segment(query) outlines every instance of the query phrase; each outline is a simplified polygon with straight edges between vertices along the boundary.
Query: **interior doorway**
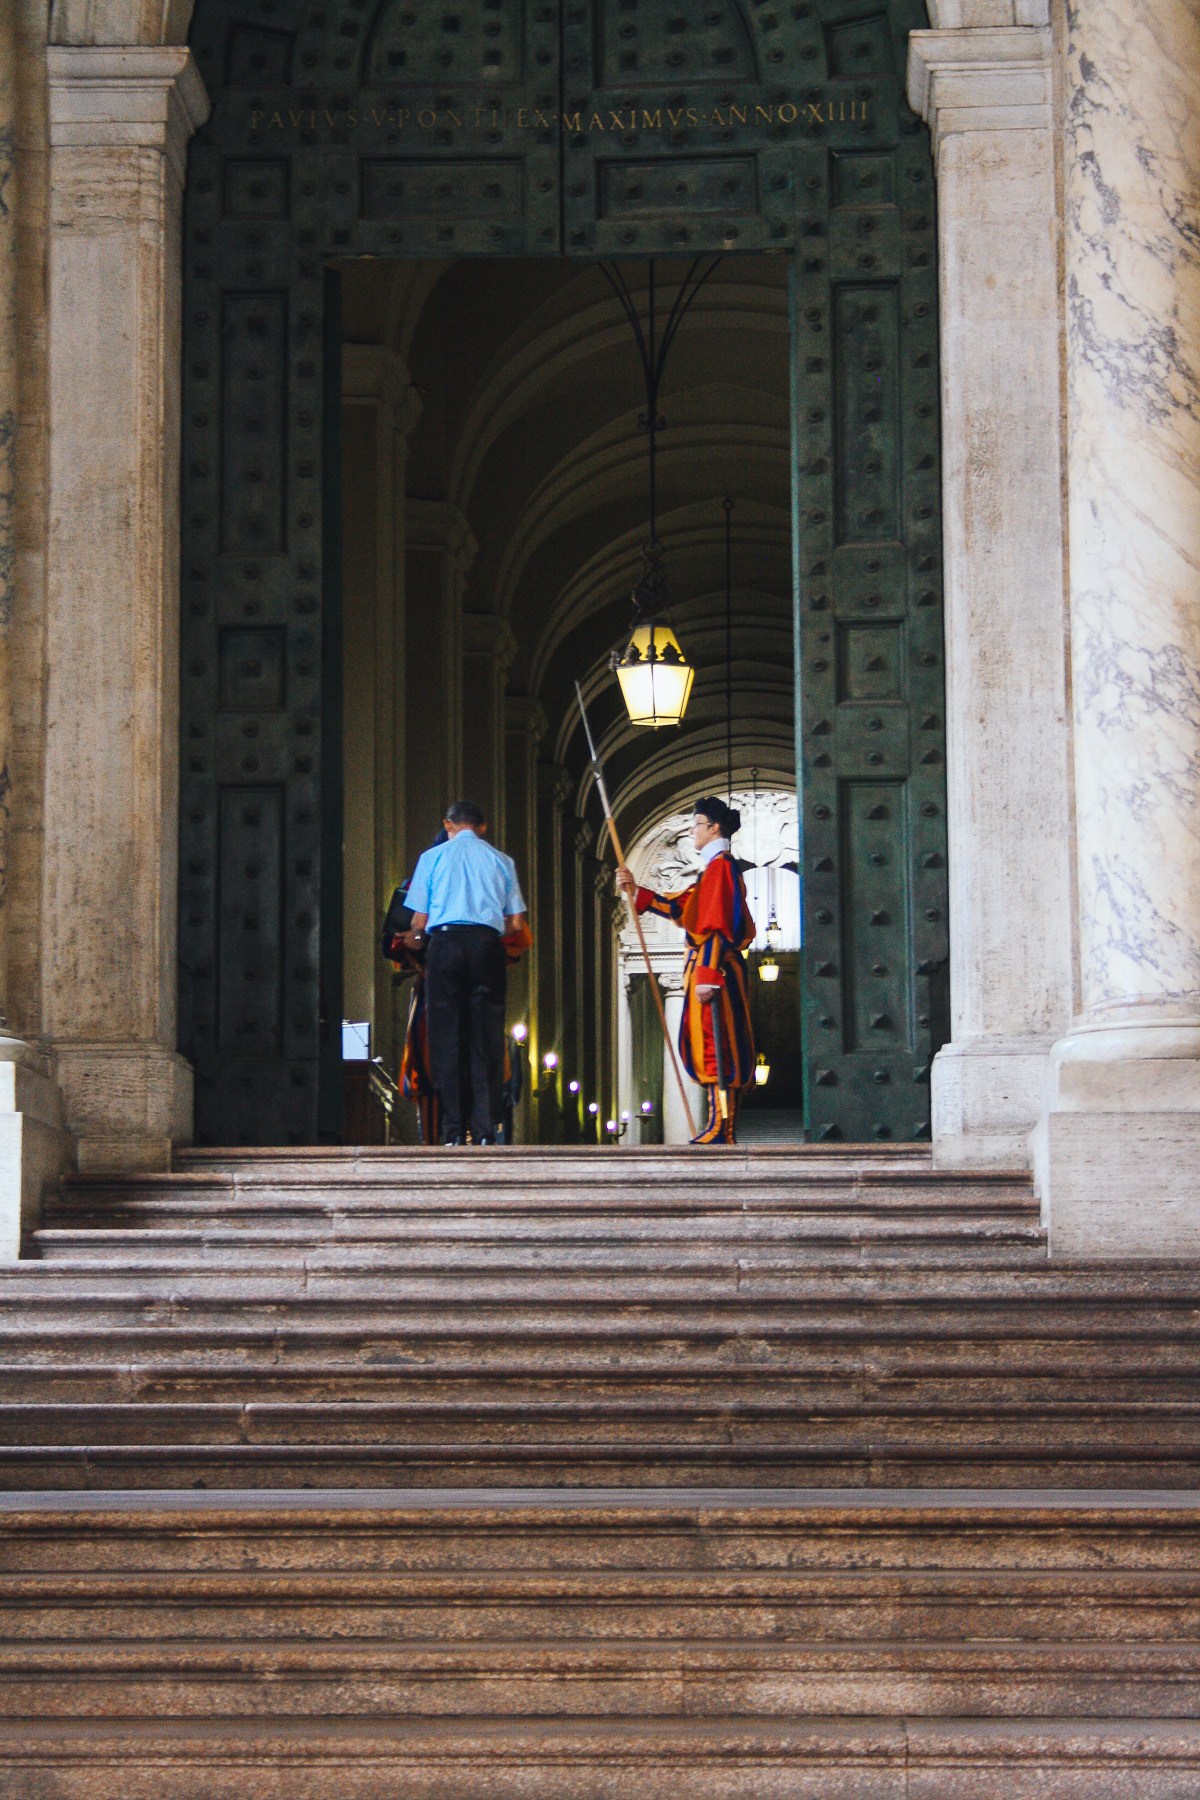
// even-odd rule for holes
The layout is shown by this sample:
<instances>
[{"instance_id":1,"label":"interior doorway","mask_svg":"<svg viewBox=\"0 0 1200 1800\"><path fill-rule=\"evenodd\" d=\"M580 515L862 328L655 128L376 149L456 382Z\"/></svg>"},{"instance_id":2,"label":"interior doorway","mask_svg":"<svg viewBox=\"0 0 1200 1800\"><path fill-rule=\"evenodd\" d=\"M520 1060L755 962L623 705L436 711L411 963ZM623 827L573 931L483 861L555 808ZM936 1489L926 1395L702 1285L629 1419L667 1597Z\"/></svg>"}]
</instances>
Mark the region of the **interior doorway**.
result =
<instances>
[{"instance_id":1,"label":"interior doorway","mask_svg":"<svg viewBox=\"0 0 1200 1800\"><path fill-rule=\"evenodd\" d=\"M340 1134L346 921L339 812L343 797L342 443L345 265L442 266L445 307L486 318L488 270L536 259L551 290L583 280L597 260L723 254L724 272L767 252L789 296L779 333L789 448L792 637L772 682L792 668L805 923L800 972L805 1127L815 1139L909 1139L929 1136L929 1064L944 1032L948 953L935 196L928 134L903 99L906 35L925 22L922 0L895 0L868 15L845 0L781 9L729 1L700 15L609 0L526 8L521 0L474 0L426 18L398 0L332 9L320 0L198 0L190 39L214 108L190 147L184 222L179 1046L194 1066L199 1143L302 1143ZM613 933L594 930L608 877L585 866L598 841L594 797L571 788L577 752L518 671L497 709L467 701L467 683L420 684L411 705L461 704L464 755L470 733L520 737L510 699L547 714L533 777L561 795L519 829L562 839L538 845L537 867L563 871L553 916L577 919L575 942L536 966L539 1012L569 1030L558 987L599 993ZM472 660L479 684L502 657L506 569L496 566L461 618L484 637L425 649ZM588 387L536 423L569 489L571 446L594 436ZM627 578L618 552L571 603L595 614L594 659L613 641L605 607ZM573 1025L587 1072L613 1067L611 1005ZM447 498L424 498L425 565L446 571L470 544L446 551ZM565 581L549 548L529 561L528 594L546 607ZM567 661L590 666L586 626L542 672L552 689ZM570 504L545 477L542 524L570 517ZM477 346L461 331L446 371L451 386ZM494 461L491 489L502 494L523 458ZM621 771L631 810L644 803L634 774ZM678 505L707 506L708 480ZM716 487L737 496L739 464Z\"/></svg>"},{"instance_id":2,"label":"interior doorway","mask_svg":"<svg viewBox=\"0 0 1200 1800\"><path fill-rule=\"evenodd\" d=\"M398 1069L410 990L378 953L380 913L457 796L475 800L487 813L490 837L515 857L530 903L535 949L510 976L511 1054L529 1066L515 1124L527 1140L584 1142L653 1141L661 1116L661 1034L639 1087L635 1116L623 1118L621 921L578 717L574 682L582 682L602 747L620 834L631 845L676 797L741 790L758 769L791 791L792 867L780 877L797 887L788 258L726 257L697 296L666 363L657 464L659 536L673 593L672 623L698 673L683 723L660 733L630 725L607 660L626 634L647 531L647 458L642 377L633 335L601 271L589 263L530 261L351 262L340 266L342 339L343 1006L389 1075ZM773 1014L777 1066L799 1065L799 992L793 978L785 1044ZM689 265L658 258L654 274L666 308ZM649 262L621 264L635 297L644 304ZM391 1128L411 1138L415 1119L401 1112ZM732 500L727 591L725 499Z\"/></svg>"}]
</instances>

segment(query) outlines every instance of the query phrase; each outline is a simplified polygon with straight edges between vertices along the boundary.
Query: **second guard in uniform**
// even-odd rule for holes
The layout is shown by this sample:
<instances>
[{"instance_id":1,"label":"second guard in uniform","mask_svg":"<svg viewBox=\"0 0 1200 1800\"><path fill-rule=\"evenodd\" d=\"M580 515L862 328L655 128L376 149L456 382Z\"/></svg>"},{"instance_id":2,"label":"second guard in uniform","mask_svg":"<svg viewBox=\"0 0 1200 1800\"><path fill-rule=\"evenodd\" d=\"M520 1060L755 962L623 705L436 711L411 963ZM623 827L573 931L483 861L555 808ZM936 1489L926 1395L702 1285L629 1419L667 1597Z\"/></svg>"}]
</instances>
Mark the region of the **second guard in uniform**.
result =
<instances>
[{"instance_id":1,"label":"second guard in uniform","mask_svg":"<svg viewBox=\"0 0 1200 1800\"><path fill-rule=\"evenodd\" d=\"M641 913L650 912L669 918L684 928L688 943L679 1049L685 1069L705 1090L707 1106L705 1123L693 1144L734 1143L739 1092L754 1080L755 1055L743 952L755 937L755 926L749 912L744 880L731 851L730 840L740 825L740 813L714 796L697 800L691 837L705 865L699 880L683 892L663 896L640 886L628 868L617 870L617 884Z\"/></svg>"}]
</instances>

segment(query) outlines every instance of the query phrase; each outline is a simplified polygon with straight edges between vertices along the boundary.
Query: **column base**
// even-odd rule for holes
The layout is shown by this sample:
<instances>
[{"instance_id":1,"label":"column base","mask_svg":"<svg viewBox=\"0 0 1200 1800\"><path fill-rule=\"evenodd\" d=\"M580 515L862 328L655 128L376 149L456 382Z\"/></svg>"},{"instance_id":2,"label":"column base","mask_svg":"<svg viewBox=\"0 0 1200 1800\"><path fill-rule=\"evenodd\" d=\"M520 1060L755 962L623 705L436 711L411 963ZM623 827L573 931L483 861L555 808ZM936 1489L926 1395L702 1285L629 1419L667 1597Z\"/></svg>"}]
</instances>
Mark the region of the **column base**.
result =
<instances>
[{"instance_id":1,"label":"column base","mask_svg":"<svg viewBox=\"0 0 1200 1800\"><path fill-rule=\"evenodd\" d=\"M933 1061L931 1073L931 1113L934 1165L941 1170L1027 1169L1029 1165L1028 1137L1041 1112L1047 1062L1053 1041L1044 1037L983 1037L946 1044Z\"/></svg>"},{"instance_id":2,"label":"column base","mask_svg":"<svg viewBox=\"0 0 1200 1800\"><path fill-rule=\"evenodd\" d=\"M58 1079L64 1096L68 1126L78 1142L78 1168L83 1172L161 1171L170 1168L173 1146L191 1142L193 1125L192 1069L183 1057L160 1046L60 1043L53 1046Z\"/></svg>"},{"instance_id":3,"label":"column base","mask_svg":"<svg viewBox=\"0 0 1200 1800\"><path fill-rule=\"evenodd\" d=\"M52 1077L49 1058L22 1040L0 1036L0 1262L15 1260L20 1254L23 1235L38 1226L45 1198L74 1166L74 1144L66 1127L60 1093Z\"/></svg>"},{"instance_id":4,"label":"column base","mask_svg":"<svg viewBox=\"0 0 1200 1800\"><path fill-rule=\"evenodd\" d=\"M1200 1258L1200 1025L1166 1020L1160 1024L1112 1024L1078 1029L1054 1046L1047 1068L1044 1108L1030 1139L1034 1175L1052 1258L1127 1261L1158 1258Z\"/></svg>"}]
</instances>

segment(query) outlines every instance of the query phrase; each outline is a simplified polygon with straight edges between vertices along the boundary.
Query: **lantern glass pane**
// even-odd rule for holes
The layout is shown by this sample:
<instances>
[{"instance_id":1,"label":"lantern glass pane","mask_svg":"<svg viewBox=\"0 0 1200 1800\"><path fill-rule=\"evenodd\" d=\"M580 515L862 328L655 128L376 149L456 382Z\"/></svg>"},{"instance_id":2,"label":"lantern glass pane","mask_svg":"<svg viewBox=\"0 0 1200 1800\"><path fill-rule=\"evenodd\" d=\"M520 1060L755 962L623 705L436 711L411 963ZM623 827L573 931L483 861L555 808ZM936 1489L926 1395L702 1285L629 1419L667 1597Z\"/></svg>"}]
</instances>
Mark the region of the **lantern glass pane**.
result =
<instances>
[{"instance_id":1,"label":"lantern glass pane","mask_svg":"<svg viewBox=\"0 0 1200 1800\"><path fill-rule=\"evenodd\" d=\"M652 728L677 725L684 715L694 679L694 669L685 661L674 633L668 626L642 625L635 629L617 671L623 698L632 724ZM664 653L669 653L669 660L663 660Z\"/></svg>"}]
</instances>

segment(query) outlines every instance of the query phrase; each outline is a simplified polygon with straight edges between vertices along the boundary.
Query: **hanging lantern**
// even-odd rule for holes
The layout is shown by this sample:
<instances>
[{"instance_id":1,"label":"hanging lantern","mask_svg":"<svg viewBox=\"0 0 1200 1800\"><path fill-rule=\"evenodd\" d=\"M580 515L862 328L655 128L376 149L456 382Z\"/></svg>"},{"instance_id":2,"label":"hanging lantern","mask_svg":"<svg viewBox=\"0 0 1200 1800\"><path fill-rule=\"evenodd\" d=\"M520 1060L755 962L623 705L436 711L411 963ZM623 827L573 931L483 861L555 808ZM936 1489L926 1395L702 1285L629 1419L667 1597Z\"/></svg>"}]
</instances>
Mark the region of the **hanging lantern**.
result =
<instances>
[{"instance_id":1,"label":"hanging lantern","mask_svg":"<svg viewBox=\"0 0 1200 1800\"><path fill-rule=\"evenodd\" d=\"M772 983L778 980L780 971L778 963L775 959L773 954L768 953L759 964L758 971L760 980L767 983Z\"/></svg>"},{"instance_id":2,"label":"hanging lantern","mask_svg":"<svg viewBox=\"0 0 1200 1800\"><path fill-rule=\"evenodd\" d=\"M770 1065L764 1053L758 1053L754 1074L754 1080L757 1087L765 1087L769 1081L770 1073Z\"/></svg>"},{"instance_id":3,"label":"hanging lantern","mask_svg":"<svg viewBox=\"0 0 1200 1800\"><path fill-rule=\"evenodd\" d=\"M634 619L624 649L612 652L611 667L616 673L631 724L654 729L680 724L687 706L695 674L667 620L672 596L662 563L663 547L658 535L657 438L665 422L660 415L659 397L666 360L680 325L699 291L721 261L721 256L698 257L682 280L662 331L658 329L656 270L653 258L647 266L646 326L642 322L639 306L618 264L603 262L599 264L631 327L641 365L647 406L638 423L647 437L648 535L643 551L645 569L633 592Z\"/></svg>"},{"instance_id":4,"label":"hanging lantern","mask_svg":"<svg viewBox=\"0 0 1200 1800\"><path fill-rule=\"evenodd\" d=\"M635 625L625 648L613 661L626 707L632 725L654 728L679 725L686 709L694 678L694 668L687 661L673 630L668 624L638 621Z\"/></svg>"},{"instance_id":5,"label":"hanging lantern","mask_svg":"<svg viewBox=\"0 0 1200 1800\"><path fill-rule=\"evenodd\" d=\"M768 920L765 929L765 935L770 949L772 953L778 950L782 935L782 928L776 914L775 907L772 901Z\"/></svg>"}]
</instances>

